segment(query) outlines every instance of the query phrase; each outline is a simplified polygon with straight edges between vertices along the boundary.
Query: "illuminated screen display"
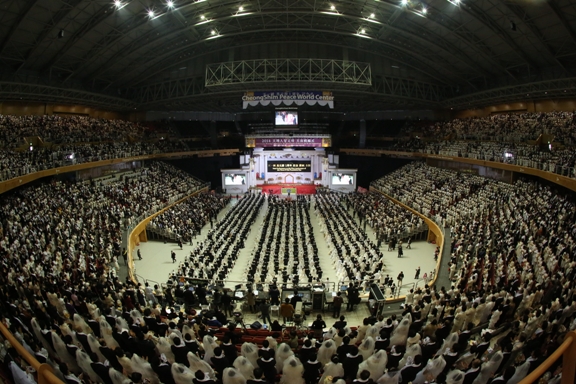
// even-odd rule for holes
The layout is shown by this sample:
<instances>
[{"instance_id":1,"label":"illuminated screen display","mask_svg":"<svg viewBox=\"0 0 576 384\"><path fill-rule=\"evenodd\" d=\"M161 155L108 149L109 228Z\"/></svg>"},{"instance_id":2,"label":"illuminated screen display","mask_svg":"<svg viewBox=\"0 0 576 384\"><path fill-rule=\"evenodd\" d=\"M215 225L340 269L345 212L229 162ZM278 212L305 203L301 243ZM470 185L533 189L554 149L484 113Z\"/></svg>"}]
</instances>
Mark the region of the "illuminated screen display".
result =
<instances>
[{"instance_id":1,"label":"illuminated screen display","mask_svg":"<svg viewBox=\"0 0 576 384\"><path fill-rule=\"evenodd\" d=\"M351 185L355 182L353 180L354 174L337 173L332 175L332 184L335 185Z\"/></svg>"},{"instance_id":2,"label":"illuminated screen display","mask_svg":"<svg viewBox=\"0 0 576 384\"><path fill-rule=\"evenodd\" d=\"M298 113L299 112L290 110L288 111L275 111L275 125L278 126L291 126L298 125Z\"/></svg>"},{"instance_id":3,"label":"illuminated screen display","mask_svg":"<svg viewBox=\"0 0 576 384\"><path fill-rule=\"evenodd\" d=\"M246 178L245 174L225 174L224 177L224 185L245 185L246 183Z\"/></svg>"},{"instance_id":4,"label":"illuminated screen display","mask_svg":"<svg viewBox=\"0 0 576 384\"><path fill-rule=\"evenodd\" d=\"M311 172L311 161L268 161L267 166L268 172Z\"/></svg>"}]
</instances>

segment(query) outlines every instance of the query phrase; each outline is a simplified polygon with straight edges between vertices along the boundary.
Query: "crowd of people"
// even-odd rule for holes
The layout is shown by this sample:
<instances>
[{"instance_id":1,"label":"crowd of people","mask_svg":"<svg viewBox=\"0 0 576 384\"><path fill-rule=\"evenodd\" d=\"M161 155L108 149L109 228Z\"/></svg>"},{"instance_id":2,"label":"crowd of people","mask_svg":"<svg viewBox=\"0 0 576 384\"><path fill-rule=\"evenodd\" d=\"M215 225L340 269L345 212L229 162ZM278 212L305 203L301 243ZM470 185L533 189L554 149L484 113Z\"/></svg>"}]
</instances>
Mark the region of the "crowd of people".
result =
<instances>
[{"instance_id":1,"label":"crowd of people","mask_svg":"<svg viewBox=\"0 0 576 384\"><path fill-rule=\"evenodd\" d=\"M520 369L523 363L530 362L530 370L535 367L534 361L540 361L554 350L565 332L576 328L574 313L576 309L574 277L576 273L574 257L576 250L576 208L573 198L536 182L518 181L513 185L475 176L427 166L422 163L412 163L372 184L387 194L409 204L420 200L418 209L451 230L451 257L448 274L454 286L441 289L441 294L461 297L461 302L451 304L453 310L443 312L451 315L449 327L452 332L463 333L471 322L474 327L487 322L487 335L504 324L511 324L512 328L504 338L508 345L498 342L504 357L514 357L507 363ZM406 295L406 306L428 314L425 323L440 327L446 326L438 315L440 311L422 304L422 299L431 293L418 291ZM506 365L501 365L498 372L507 375ZM464 358L463 350L457 350L458 359Z\"/></svg>"},{"instance_id":2,"label":"crowd of people","mask_svg":"<svg viewBox=\"0 0 576 384\"><path fill-rule=\"evenodd\" d=\"M191 151L198 148L194 142L181 139L179 134L167 126L161 126L161 133L139 124L121 120L113 120L99 119L81 116L20 116L0 115L0 181L48 169L81 163L162 153ZM34 145L28 142L28 137L40 137L41 143Z\"/></svg>"},{"instance_id":3,"label":"crowd of people","mask_svg":"<svg viewBox=\"0 0 576 384\"><path fill-rule=\"evenodd\" d=\"M329 251L330 257L334 264L338 280L353 283L363 283L367 286L372 280L380 281L380 276L385 266L383 254L379 248L358 225L343 203L347 200L345 195L332 193L318 193L316 197L314 209L320 220L320 227Z\"/></svg>"},{"instance_id":4,"label":"crowd of people","mask_svg":"<svg viewBox=\"0 0 576 384\"><path fill-rule=\"evenodd\" d=\"M214 228L209 231L205 240L196 246L185 260L180 264L175 277L184 276L196 279L200 278L216 282L223 281L234 266L238 257L240 250L246 246L245 241L258 214L264 202L264 197L260 195L250 194L243 196L238 202L226 215L222 220L217 222Z\"/></svg>"},{"instance_id":5,"label":"crowd of people","mask_svg":"<svg viewBox=\"0 0 576 384\"><path fill-rule=\"evenodd\" d=\"M299 196L294 200L286 200L273 195L267 197L268 206L265 218L258 237L258 243L254 245L250 259L250 264L246 269L246 276L262 282L276 281L280 283L291 282L297 286L299 282L321 281L323 273L320 264L318 252L310 218L309 201L305 196Z\"/></svg>"},{"instance_id":6,"label":"crowd of people","mask_svg":"<svg viewBox=\"0 0 576 384\"><path fill-rule=\"evenodd\" d=\"M201 234L202 227L209 222L213 224L216 219L219 212L229 204L231 196L226 196L214 194L200 194L170 208L158 215L148 224L147 229L169 239L176 240L180 239L181 242L191 241L197 235Z\"/></svg>"},{"instance_id":7,"label":"crowd of people","mask_svg":"<svg viewBox=\"0 0 576 384\"><path fill-rule=\"evenodd\" d=\"M399 137L388 149L395 151L414 152L454 157L461 157L512 164L533 168L566 176L576 178L576 114L572 112L551 112L547 113L497 114L482 118L455 119L453 120L419 125L415 127L408 124Z\"/></svg>"}]
</instances>

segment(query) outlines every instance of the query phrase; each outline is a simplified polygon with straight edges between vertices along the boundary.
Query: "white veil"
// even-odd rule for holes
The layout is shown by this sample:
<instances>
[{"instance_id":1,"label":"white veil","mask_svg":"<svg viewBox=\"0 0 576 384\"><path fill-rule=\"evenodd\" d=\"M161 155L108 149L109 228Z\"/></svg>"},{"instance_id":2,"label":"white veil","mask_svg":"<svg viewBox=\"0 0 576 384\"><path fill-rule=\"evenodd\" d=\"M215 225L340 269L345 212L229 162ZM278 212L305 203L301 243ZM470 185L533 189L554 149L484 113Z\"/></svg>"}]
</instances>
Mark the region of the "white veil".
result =
<instances>
[{"instance_id":1,"label":"white veil","mask_svg":"<svg viewBox=\"0 0 576 384\"><path fill-rule=\"evenodd\" d=\"M164 354L166 357L167 361L172 365L175 361L175 357L171 349L171 340L168 338L164 337L160 337L156 346L157 349L160 354Z\"/></svg>"},{"instance_id":2,"label":"white veil","mask_svg":"<svg viewBox=\"0 0 576 384\"><path fill-rule=\"evenodd\" d=\"M113 330L109 323L104 319L103 319L99 321L101 335L105 342L107 347L111 349L115 349L119 347L119 345L112 335Z\"/></svg>"},{"instance_id":3,"label":"white veil","mask_svg":"<svg viewBox=\"0 0 576 384\"><path fill-rule=\"evenodd\" d=\"M447 349L451 349L453 345L457 343L458 341L458 332L454 332L450 334L449 335L444 341L441 348L439 349L440 353L444 353Z\"/></svg>"},{"instance_id":4,"label":"white veil","mask_svg":"<svg viewBox=\"0 0 576 384\"><path fill-rule=\"evenodd\" d=\"M82 317L78 314L77 313L73 315L74 327L76 331L78 331L82 332L86 334L89 334L93 332L92 330Z\"/></svg>"},{"instance_id":5,"label":"white veil","mask_svg":"<svg viewBox=\"0 0 576 384\"><path fill-rule=\"evenodd\" d=\"M275 355L276 365L276 371L280 373L282 372L283 365L285 360L291 356L295 355L294 354L289 345L285 343L281 343L278 347L277 351ZM318 355L318 360L321 361L320 358L320 352Z\"/></svg>"},{"instance_id":6,"label":"white veil","mask_svg":"<svg viewBox=\"0 0 576 384\"><path fill-rule=\"evenodd\" d=\"M131 365L134 372L138 372L142 374L143 378L146 378L152 384L160 384L160 380L152 368L150 363L136 354L133 354L131 360Z\"/></svg>"},{"instance_id":7,"label":"white veil","mask_svg":"<svg viewBox=\"0 0 576 384\"><path fill-rule=\"evenodd\" d=\"M526 361L523 364L517 367L516 368L514 375L508 380L507 384L518 384L521 380L525 378L529 372L530 366L530 362Z\"/></svg>"},{"instance_id":8,"label":"white veil","mask_svg":"<svg viewBox=\"0 0 576 384\"><path fill-rule=\"evenodd\" d=\"M358 348L359 352L362 356L364 361L374 353L375 345L374 339L370 336L366 336Z\"/></svg>"},{"instance_id":9,"label":"white veil","mask_svg":"<svg viewBox=\"0 0 576 384\"><path fill-rule=\"evenodd\" d=\"M463 372L459 370L456 369L451 371L447 374L446 383L447 384L462 384L464 381L465 376Z\"/></svg>"},{"instance_id":10,"label":"white veil","mask_svg":"<svg viewBox=\"0 0 576 384\"><path fill-rule=\"evenodd\" d=\"M87 339L92 352L96 354L100 362L105 362L107 359L103 355L100 350L101 346L99 342L93 334L88 334Z\"/></svg>"},{"instance_id":11,"label":"white veil","mask_svg":"<svg viewBox=\"0 0 576 384\"><path fill-rule=\"evenodd\" d=\"M256 345L252 343L249 343L245 342L241 347L241 355L245 357L254 367L258 367L257 361L258 359L258 349Z\"/></svg>"},{"instance_id":12,"label":"white veil","mask_svg":"<svg viewBox=\"0 0 576 384\"><path fill-rule=\"evenodd\" d=\"M390 345L405 345L407 339L410 326L412 322L411 314L409 312L402 320L393 332L390 339Z\"/></svg>"},{"instance_id":13,"label":"white veil","mask_svg":"<svg viewBox=\"0 0 576 384\"><path fill-rule=\"evenodd\" d=\"M283 374L280 380L280 384L304 384L304 380L302 376L304 369L302 364L299 359L294 356L290 356L289 358L285 360L283 368Z\"/></svg>"},{"instance_id":14,"label":"white veil","mask_svg":"<svg viewBox=\"0 0 576 384\"><path fill-rule=\"evenodd\" d=\"M78 365L82 370L93 382L98 383L102 382L101 378L95 373L91 366L92 361L87 353L86 353L79 348L76 352L76 358Z\"/></svg>"},{"instance_id":15,"label":"white veil","mask_svg":"<svg viewBox=\"0 0 576 384\"><path fill-rule=\"evenodd\" d=\"M472 384L486 384L499 367L503 359L503 355L501 351L498 351L492 356L490 360L484 363L481 368L480 374L476 378Z\"/></svg>"},{"instance_id":16,"label":"white veil","mask_svg":"<svg viewBox=\"0 0 576 384\"><path fill-rule=\"evenodd\" d=\"M254 367L250 362L250 361L243 356L238 356L235 360L233 364L234 368L235 368L248 380L253 379L254 377L253 373L254 369ZM282 346L282 344L280 348L281 350ZM278 358L276 360L278 363Z\"/></svg>"},{"instance_id":17,"label":"white veil","mask_svg":"<svg viewBox=\"0 0 576 384\"><path fill-rule=\"evenodd\" d=\"M318 360L322 365L323 366L327 364L331 361L332 356L336 353L337 348L335 342L332 340L325 340L320 347L318 351L317 358Z\"/></svg>"},{"instance_id":18,"label":"white veil","mask_svg":"<svg viewBox=\"0 0 576 384\"><path fill-rule=\"evenodd\" d=\"M398 371L388 371L388 372L382 375L376 382L378 384L398 384L400 376Z\"/></svg>"},{"instance_id":19,"label":"white veil","mask_svg":"<svg viewBox=\"0 0 576 384\"><path fill-rule=\"evenodd\" d=\"M132 383L132 381L120 372L113 368L109 368L109 375L111 380L113 384L128 384Z\"/></svg>"},{"instance_id":20,"label":"white veil","mask_svg":"<svg viewBox=\"0 0 576 384\"><path fill-rule=\"evenodd\" d=\"M379 350L374 354L364 361L359 365L358 373L363 372L361 371L366 370L370 372L370 378L375 381L379 379L384 373L387 363L387 354L385 350Z\"/></svg>"},{"instance_id":21,"label":"white veil","mask_svg":"<svg viewBox=\"0 0 576 384\"><path fill-rule=\"evenodd\" d=\"M203 339L203 345L205 353L204 357L204 361L210 363L211 359L214 355L214 349L219 346L218 345L215 341L213 337L209 335L205 335Z\"/></svg>"},{"instance_id":22,"label":"white veil","mask_svg":"<svg viewBox=\"0 0 576 384\"><path fill-rule=\"evenodd\" d=\"M36 337L52 357L56 356L56 354L54 350L49 343L44 337L41 329L35 317L31 321L32 329Z\"/></svg>"},{"instance_id":23,"label":"white veil","mask_svg":"<svg viewBox=\"0 0 576 384\"><path fill-rule=\"evenodd\" d=\"M423 354L422 353L421 346L418 344L414 344L407 348L407 349L404 355L400 361L398 365L399 369L403 368L408 362L408 360L413 361L415 356Z\"/></svg>"},{"instance_id":24,"label":"white veil","mask_svg":"<svg viewBox=\"0 0 576 384\"><path fill-rule=\"evenodd\" d=\"M432 381L442 372L446 365L446 361L444 359L441 355L433 359L430 359L423 370L419 372L413 382L413 384L422 384L428 381L428 382Z\"/></svg>"},{"instance_id":25,"label":"white veil","mask_svg":"<svg viewBox=\"0 0 576 384\"><path fill-rule=\"evenodd\" d=\"M324 384L325 379L329 376L336 377L343 377L344 375L344 371L342 363L338 362L337 364L332 363L334 362L330 362L324 366L324 372L318 383L320 384Z\"/></svg>"},{"instance_id":26,"label":"white veil","mask_svg":"<svg viewBox=\"0 0 576 384\"><path fill-rule=\"evenodd\" d=\"M190 367L190 368L194 373L199 370L200 370L206 373L211 379L215 379L215 374L211 366L205 361L201 359L197 355L190 352L188 352L187 357Z\"/></svg>"},{"instance_id":27,"label":"white veil","mask_svg":"<svg viewBox=\"0 0 576 384\"><path fill-rule=\"evenodd\" d=\"M171 365L171 370L172 376L176 384L188 384L192 383L195 376L195 372L188 368L184 365L179 363L175 363Z\"/></svg>"},{"instance_id":28,"label":"white veil","mask_svg":"<svg viewBox=\"0 0 576 384\"><path fill-rule=\"evenodd\" d=\"M239 372L234 368L228 367L224 369L222 378L223 384L246 384L246 378Z\"/></svg>"},{"instance_id":29,"label":"white veil","mask_svg":"<svg viewBox=\"0 0 576 384\"><path fill-rule=\"evenodd\" d=\"M55 350L60 360L66 363L70 371L78 375L81 371L75 359L68 352L66 345L62 340L56 332L52 332L52 339Z\"/></svg>"}]
</instances>

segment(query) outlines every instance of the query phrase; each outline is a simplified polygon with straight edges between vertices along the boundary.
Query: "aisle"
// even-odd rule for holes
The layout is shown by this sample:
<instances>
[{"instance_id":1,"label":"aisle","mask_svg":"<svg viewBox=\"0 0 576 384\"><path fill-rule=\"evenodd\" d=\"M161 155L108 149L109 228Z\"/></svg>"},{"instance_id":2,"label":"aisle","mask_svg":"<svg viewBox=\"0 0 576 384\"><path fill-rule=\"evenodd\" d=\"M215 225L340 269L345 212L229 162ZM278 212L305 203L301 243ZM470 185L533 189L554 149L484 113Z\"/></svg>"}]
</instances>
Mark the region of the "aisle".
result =
<instances>
[{"instance_id":1,"label":"aisle","mask_svg":"<svg viewBox=\"0 0 576 384\"><path fill-rule=\"evenodd\" d=\"M316 243L320 260L320 265L323 272L323 279L324 283L328 279L329 282L333 282L336 284L335 288L337 289L337 278L335 266L330 258L328 246L324 237L324 233L321 232L321 219L319 215L317 215L314 209L310 208L310 214L311 222ZM314 196L311 202L311 207L316 204Z\"/></svg>"},{"instance_id":2,"label":"aisle","mask_svg":"<svg viewBox=\"0 0 576 384\"><path fill-rule=\"evenodd\" d=\"M246 281L247 278L246 273L246 269L251 263L254 246L258 243L263 222L268 209L267 199L262 206L258 215L251 228L247 238L245 241L245 246L239 253L238 258L234 266L230 272L226 280L225 287L233 290L235 285L241 284L235 281Z\"/></svg>"}]
</instances>

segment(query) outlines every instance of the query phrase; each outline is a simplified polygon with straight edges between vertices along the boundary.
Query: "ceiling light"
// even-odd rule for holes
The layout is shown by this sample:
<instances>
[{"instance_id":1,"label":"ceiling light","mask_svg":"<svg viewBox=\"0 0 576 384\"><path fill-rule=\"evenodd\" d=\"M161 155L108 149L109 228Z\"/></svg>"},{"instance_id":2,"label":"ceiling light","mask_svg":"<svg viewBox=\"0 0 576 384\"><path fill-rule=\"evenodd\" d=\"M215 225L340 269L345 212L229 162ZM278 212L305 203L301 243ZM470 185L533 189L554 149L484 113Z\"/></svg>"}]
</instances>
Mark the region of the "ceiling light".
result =
<instances>
[{"instance_id":1,"label":"ceiling light","mask_svg":"<svg viewBox=\"0 0 576 384\"><path fill-rule=\"evenodd\" d=\"M205 16L203 15L200 16L201 20L205 20Z\"/></svg>"},{"instance_id":2,"label":"ceiling light","mask_svg":"<svg viewBox=\"0 0 576 384\"><path fill-rule=\"evenodd\" d=\"M401 0L401 4L402 6L406 6L408 4L408 0Z\"/></svg>"},{"instance_id":3,"label":"ceiling light","mask_svg":"<svg viewBox=\"0 0 576 384\"><path fill-rule=\"evenodd\" d=\"M174 2L170 0L168 0L167 3L167 7L169 8L173 8L174 6Z\"/></svg>"},{"instance_id":4,"label":"ceiling light","mask_svg":"<svg viewBox=\"0 0 576 384\"><path fill-rule=\"evenodd\" d=\"M427 8L425 7L422 8L422 13L425 14L427 14Z\"/></svg>"},{"instance_id":5,"label":"ceiling light","mask_svg":"<svg viewBox=\"0 0 576 384\"><path fill-rule=\"evenodd\" d=\"M330 8L333 12L336 8L334 5L331 5Z\"/></svg>"},{"instance_id":6,"label":"ceiling light","mask_svg":"<svg viewBox=\"0 0 576 384\"><path fill-rule=\"evenodd\" d=\"M366 31L363 27L360 31L361 34L365 34L366 32Z\"/></svg>"},{"instance_id":7,"label":"ceiling light","mask_svg":"<svg viewBox=\"0 0 576 384\"><path fill-rule=\"evenodd\" d=\"M244 10L244 9L241 5L238 10L239 12L243 12Z\"/></svg>"},{"instance_id":8,"label":"ceiling light","mask_svg":"<svg viewBox=\"0 0 576 384\"><path fill-rule=\"evenodd\" d=\"M217 32L215 30L211 30L211 35L216 35Z\"/></svg>"},{"instance_id":9,"label":"ceiling light","mask_svg":"<svg viewBox=\"0 0 576 384\"><path fill-rule=\"evenodd\" d=\"M372 12L369 17L372 18L376 17L375 16L374 12L373 14Z\"/></svg>"},{"instance_id":10,"label":"ceiling light","mask_svg":"<svg viewBox=\"0 0 576 384\"><path fill-rule=\"evenodd\" d=\"M115 0L114 3L114 5L118 8L120 8L122 6L122 2L119 0Z\"/></svg>"},{"instance_id":11,"label":"ceiling light","mask_svg":"<svg viewBox=\"0 0 576 384\"><path fill-rule=\"evenodd\" d=\"M153 10L149 10L148 13L148 15L150 18L154 17L154 13L155 14Z\"/></svg>"}]
</instances>

